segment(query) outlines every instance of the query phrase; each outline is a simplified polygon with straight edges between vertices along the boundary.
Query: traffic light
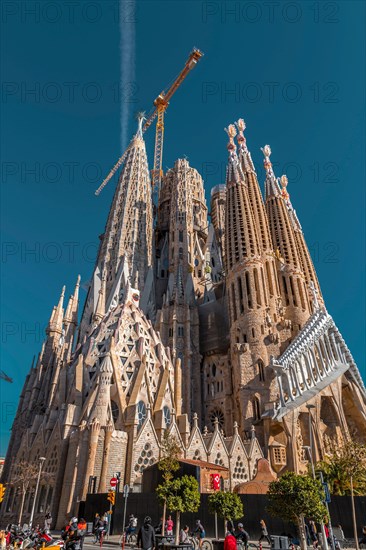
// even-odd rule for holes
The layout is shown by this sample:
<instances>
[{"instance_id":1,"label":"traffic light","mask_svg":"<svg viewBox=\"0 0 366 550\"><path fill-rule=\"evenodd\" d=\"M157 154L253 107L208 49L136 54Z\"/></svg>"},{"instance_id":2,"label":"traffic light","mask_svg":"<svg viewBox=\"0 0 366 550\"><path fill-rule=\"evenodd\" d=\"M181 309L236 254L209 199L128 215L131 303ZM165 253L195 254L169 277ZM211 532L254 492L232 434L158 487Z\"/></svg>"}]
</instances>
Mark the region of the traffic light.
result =
<instances>
[{"instance_id":1,"label":"traffic light","mask_svg":"<svg viewBox=\"0 0 366 550\"><path fill-rule=\"evenodd\" d=\"M0 484L0 504L4 499L4 497L6 489L5 484L4 486L1 482Z\"/></svg>"},{"instance_id":2,"label":"traffic light","mask_svg":"<svg viewBox=\"0 0 366 550\"><path fill-rule=\"evenodd\" d=\"M115 491L110 490L108 493L107 500L111 502L112 505L116 504L115 503Z\"/></svg>"}]
</instances>

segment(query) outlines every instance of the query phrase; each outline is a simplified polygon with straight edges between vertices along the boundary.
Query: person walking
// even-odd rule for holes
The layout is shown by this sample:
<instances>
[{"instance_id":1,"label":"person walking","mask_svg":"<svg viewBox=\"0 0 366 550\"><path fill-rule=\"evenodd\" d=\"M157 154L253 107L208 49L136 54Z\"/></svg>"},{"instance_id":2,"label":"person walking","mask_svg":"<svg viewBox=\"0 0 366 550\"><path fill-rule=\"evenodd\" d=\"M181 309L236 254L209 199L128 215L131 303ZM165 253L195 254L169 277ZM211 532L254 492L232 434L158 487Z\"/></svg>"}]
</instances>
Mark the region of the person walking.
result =
<instances>
[{"instance_id":1,"label":"person walking","mask_svg":"<svg viewBox=\"0 0 366 550\"><path fill-rule=\"evenodd\" d=\"M245 550L248 550L249 537L249 533L245 530L243 525L242 523L238 523L238 530L236 534L236 538L238 542L239 540L243 545Z\"/></svg>"},{"instance_id":2,"label":"person walking","mask_svg":"<svg viewBox=\"0 0 366 550\"><path fill-rule=\"evenodd\" d=\"M156 544L155 532L151 524L151 519L148 515L144 520L143 526L139 529L137 540L137 546L143 550L152 550L155 548Z\"/></svg>"},{"instance_id":3,"label":"person walking","mask_svg":"<svg viewBox=\"0 0 366 550\"><path fill-rule=\"evenodd\" d=\"M49 513L48 512L45 516L44 525L44 531L48 534L51 528L52 518L51 514Z\"/></svg>"},{"instance_id":4,"label":"person walking","mask_svg":"<svg viewBox=\"0 0 366 550\"><path fill-rule=\"evenodd\" d=\"M84 540L86 535L87 529L87 524L84 518L81 518L78 523L77 525L78 529L78 534L80 538L80 550L84 549L83 548Z\"/></svg>"},{"instance_id":5,"label":"person walking","mask_svg":"<svg viewBox=\"0 0 366 550\"><path fill-rule=\"evenodd\" d=\"M237 541L235 537L231 531L227 531L226 536L224 542L224 550L237 550Z\"/></svg>"},{"instance_id":6,"label":"person walking","mask_svg":"<svg viewBox=\"0 0 366 550\"><path fill-rule=\"evenodd\" d=\"M271 546L271 539L268 533L267 527L265 522L262 518L260 521L260 529L261 535L258 542L261 542L264 538Z\"/></svg>"},{"instance_id":7,"label":"person walking","mask_svg":"<svg viewBox=\"0 0 366 550\"><path fill-rule=\"evenodd\" d=\"M169 515L167 520L166 523L166 534L167 536L171 536L173 535L173 531L174 523L172 519L171 515Z\"/></svg>"},{"instance_id":8,"label":"person walking","mask_svg":"<svg viewBox=\"0 0 366 550\"><path fill-rule=\"evenodd\" d=\"M314 521L313 520L309 520L309 532L311 541L314 549L316 549L317 548L319 543L317 529Z\"/></svg>"},{"instance_id":9,"label":"person walking","mask_svg":"<svg viewBox=\"0 0 366 550\"><path fill-rule=\"evenodd\" d=\"M366 526L363 526L361 536L359 540L359 544L366 544Z\"/></svg>"}]
</instances>

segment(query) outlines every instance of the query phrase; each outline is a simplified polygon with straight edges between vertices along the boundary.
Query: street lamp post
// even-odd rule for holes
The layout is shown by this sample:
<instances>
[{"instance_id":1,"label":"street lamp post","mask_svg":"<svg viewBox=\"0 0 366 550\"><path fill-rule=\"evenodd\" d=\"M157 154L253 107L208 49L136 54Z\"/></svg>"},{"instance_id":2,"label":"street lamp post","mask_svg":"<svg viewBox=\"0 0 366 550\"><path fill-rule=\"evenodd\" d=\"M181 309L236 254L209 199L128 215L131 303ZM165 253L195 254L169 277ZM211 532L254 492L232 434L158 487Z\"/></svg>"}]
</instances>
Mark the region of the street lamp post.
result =
<instances>
[{"instance_id":1,"label":"street lamp post","mask_svg":"<svg viewBox=\"0 0 366 550\"><path fill-rule=\"evenodd\" d=\"M33 527L32 526L35 510L36 503L37 499L40 481L41 473L43 465L43 464L46 459L45 457L39 457L39 468L36 486L34 498L30 517L29 524L29 528Z\"/></svg>"},{"instance_id":2,"label":"street lamp post","mask_svg":"<svg viewBox=\"0 0 366 550\"><path fill-rule=\"evenodd\" d=\"M310 446L306 448L308 451L310 458L311 465L313 478L316 479L315 467L313 457L313 447L312 424L312 419L311 410L317 408L311 404L307 404L306 407L308 409L309 419L309 438ZM321 527L323 543L322 547L326 550L328 550L328 544L326 535L325 530L324 522L321 522ZM329 517L329 527L332 549L332 550L336 550L335 549L333 534L331 525L330 516ZM326 502L326 506L329 516L329 508Z\"/></svg>"}]
</instances>

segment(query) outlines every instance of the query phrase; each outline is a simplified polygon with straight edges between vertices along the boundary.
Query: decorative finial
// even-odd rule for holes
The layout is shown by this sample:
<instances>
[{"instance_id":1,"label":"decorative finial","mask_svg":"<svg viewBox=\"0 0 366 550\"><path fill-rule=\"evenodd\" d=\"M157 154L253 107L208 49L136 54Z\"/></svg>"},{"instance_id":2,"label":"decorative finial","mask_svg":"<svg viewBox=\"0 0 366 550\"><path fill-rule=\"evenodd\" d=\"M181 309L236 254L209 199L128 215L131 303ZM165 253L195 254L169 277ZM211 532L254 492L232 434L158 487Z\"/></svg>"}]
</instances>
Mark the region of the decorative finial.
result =
<instances>
[{"instance_id":1,"label":"decorative finial","mask_svg":"<svg viewBox=\"0 0 366 550\"><path fill-rule=\"evenodd\" d=\"M243 132L245 130L246 126L244 119L240 118L236 123L237 129L238 127L239 132Z\"/></svg>"},{"instance_id":2,"label":"decorative finial","mask_svg":"<svg viewBox=\"0 0 366 550\"><path fill-rule=\"evenodd\" d=\"M256 438L256 434L254 425L252 425L251 428L251 438L254 439Z\"/></svg>"},{"instance_id":3,"label":"decorative finial","mask_svg":"<svg viewBox=\"0 0 366 550\"><path fill-rule=\"evenodd\" d=\"M246 126L244 121L241 117L235 124L238 129L239 133L237 139L238 142L240 146L245 146L246 140L243 133Z\"/></svg>"},{"instance_id":4,"label":"decorative finial","mask_svg":"<svg viewBox=\"0 0 366 550\"><path fill-rule=\"evenodd\" d=\"M289 194L287 191L288 179L286 175L282 175L280 179L280 182L282 186L281 193L282 198L286 201L290 200L289 199Z\"/></svg>"},{"instance_id":5,"label":"decorative finial","mask_svg":"<svg viewBox=\"0 0 366 550\"><path fill-rule=\"evenodd\" d=\"M145 114L145 112L139 112L137 115L138 125L138 129L137 134L141 139L143 136L143 123L146 119Z\"/></svg>"},{"instance_id":6,"label":"decorative finial","mask_svg":"<svg viewBox=\"0 0 366 550\"><path fill-rule=\"evenodd\" d=\"M234 434L237 434L238 432L238 425L237 421L234 421L233 427L234 431Z\"/></svg>"},{"instance_id":7,"label":"decorative finial","mask_svg":"<svg viewBox=\"0 0 366 550\"><path fill-rule=\"evenodd\" d=\"M271 149L269 145L266 145L262 148L261 149L265 157L264 162L264 167L267 172L272 172L272 165L270 159L271 153Z\"/></svg>"},{"instance_id":8,"label":"decorative finial","mask_svg":"<svg viewBox=\"0 0 366 550\"><path fill-rule=\"evenodd\" d=\"M228 126L229 127L224 129L227 134L228 134L229 138L229 142L227 146L227 149L230 151L234 151L236 150L236 146L234 142L234 137L235 137L237 133L234 124L231 124Z\"/></svg>"}]
</instances>

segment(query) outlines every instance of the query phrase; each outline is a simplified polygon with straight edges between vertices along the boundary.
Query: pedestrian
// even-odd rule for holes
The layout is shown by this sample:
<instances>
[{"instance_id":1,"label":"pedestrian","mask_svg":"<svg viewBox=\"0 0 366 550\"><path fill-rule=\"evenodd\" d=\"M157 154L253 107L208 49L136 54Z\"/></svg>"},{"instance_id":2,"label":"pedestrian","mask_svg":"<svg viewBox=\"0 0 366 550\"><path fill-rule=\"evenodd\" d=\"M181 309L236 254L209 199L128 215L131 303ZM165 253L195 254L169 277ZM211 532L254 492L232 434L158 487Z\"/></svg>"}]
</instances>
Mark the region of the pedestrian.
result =
<instances>
[{"instance_id":1,"label":"pedestrian","mask_svg":"<svg viewBox=\"0 0 366 550\"><path fill-rule=\"evenodd\" d=\"M310 533L309 527L307 523L305 523L305 533L307 544L307 546L310 546L311 542Z\"/></svg>"},{"instance_id":2,"label":"pedestrian","mask_svg":"<svg viewBox=\"0 0 366 550\"><path fill-rule=\"evenodd\" d=\"M126 540L127 542L127 538L133 533L135 533L137 526L137 518L132 514L130 514L129 519L128 525L126 529Z\"/></svg>"},{"instance_id":3,"label":"pedestrian","mask_svg":"<svg viewBox=\"0 0 366 550\"><path fill-rule=\"evenodd\" d=\"M359 544L366 544L366 526L363 526L361 536L359 540Z\"/></svg>"},{"instance_id":4,"label":"pedestrian","mask_svg":"<svg viewBox=\"0 0 366 550\"><path fill-rule=\"evenodd\" d=\"M227 531L226 536L224 542L224 550L237 550L237 542L235 537L231 531Z\"/></svg>"},{"instance_id":5,"label":"pedestrian","mask_svg":"<svg viewBox=\"0 0 366 550\"><path fill-rule=\"evenodd\" d=\"M76 550L79 546L79 544L80 538L78 534L78 520L76 517L72 517L69 523L69 528L67 532L66 543L66 550Z\"/></svg>"},{"instance_id":6,"label":"pedestrian","mask_svg":"<svg viewBox=\"0 0 366 550\"><path fill-rule=\"evenodd\" d=\"M148 515L144 520L143 526L139 529L137 540L137 546L143 550L153 550L156 545L155 532L151 524L151 519Z\"/></svg>"},{"instance_id":7,"label":"pedestrian","mask_svg":"<svg viewBox=\"0 0 366 550\"><path fill-rule=\"evenodd\" d=\"M78 529L78 534L80 538L80 550L82 550L84 542L85 537L87 532L87 524L84 518L81 518L78 523L77 525Z\"/></svg>"},{"instance_id":8,"label":"pedestrian","mask_svg":"<svg viewBox=\"0 0 366 550\"><path fill-rule=\"evenodd\" d=\"M235 533L235 529L233 521L230 519L228 519L226 523L226 531L230 531L233 535Z\"/></svg>"},{"instance_id":9,"label":"pedestrian","mask_svg":"<svg viewBox=\"0 0 366 550\"><path fill-rule=\"evenodd\" d=\"M202 524L199 519L197 520L196 521L196 527L194 533L198 539L199 543L199 548L203 548L202 547L203 540L205 536L205 530Z\"/></svg>"},{"instance_id":10,"label":"pedestrian","mask_svg":"<svg viewBox=\"0 0 366 550\"><path fill-rule=\"evenodd\" d=\"M313 520L309 520L309 532L311 541L314 549L316 549L317 548L319 543L317 529L314 521Z\"/></svg>"},{"instance_id":11,"label":"pedestrian","mask_svg":"<svg viewBox=\"0 0 366 550\"><path fill-rule=\"evenodd\" d=\"M340 524L337 524L337 525L333 527L333 533L335 538L339 544L340 545L341 545L346 541L342 527Z\"/></svg>"},{"instance_id":12,"label":"pedestrian","mask_svg":"<svg viewBox=\"0 0 366 550\"><path fill-rule=\"evenodd\" d=\"M240 541L244 546L245 550L248 550L249 537L249 533L245 530L243 525L242 523L238 523L238 530L236 536L237 541Z\"/></svg>"},{"instance_id":13,"label":"pedestrian","mask_svg":"<svg viewBox=\"0 0 366 550\"><path fill-rule=\"evenodd\" d=\"M171 515L169 515L167 520L166 523L166 534L167 536L171 536L173 535L173 531L174 523L172 519Z\"/></svg>"},{"instance_id":14,"label":"pedestrian","mask_svg":"<svg viewBox=\"0 0 366 550\"><path fill-rule=\"evenodd\" d=\"M155 526L154 531L155 529L155 534L160 534L158 535L162 534L163 518L161 517L159 522L157 526Z\"/></svg>"},{"instance_id":15,"label":"pedestrian","mask_svg":"<svg viewBox=\"0 0 366 550\"><path fill-rule=\"evenodd\" d=\"M50 513L48 513L45 515L44 526L44 531L47 533L49 533L50 529L51 529L52 517Z\"/></svg>"},{"instance_id":16,"label":"pedestrian","mask_svg":"<svg viewBox=\"0 0 366 550\"><path fill-rule=\"evenodd\" d=\"M260 542L264 539L266 539L269 544L271 545L271 539L268 533L267 527L265 522L262 518L260 521L260 529L261 535L258 542Z\"/></svg>"},{"instance_id":17,"label":"pedestrian","mask_svg":"<svg viewBox=\"0 0 366 550\"><path fill-rule=\"evenodd\" d=\"M99 513L96 513L93 521L93 531L95 534L98 526L98 524L100 517Z\"/></svg>"},{"instance_id":18,"label":"pedestrian","mask_svg":"<svg viewBox=\"0 0 366 550\"><path fill-rule=\"evenodd\" d=\"M189 540L189 526L185 525L184 528L182 528L180 532L179 543L182 544L186 544Z\"/></svg>"}]
</instances>

